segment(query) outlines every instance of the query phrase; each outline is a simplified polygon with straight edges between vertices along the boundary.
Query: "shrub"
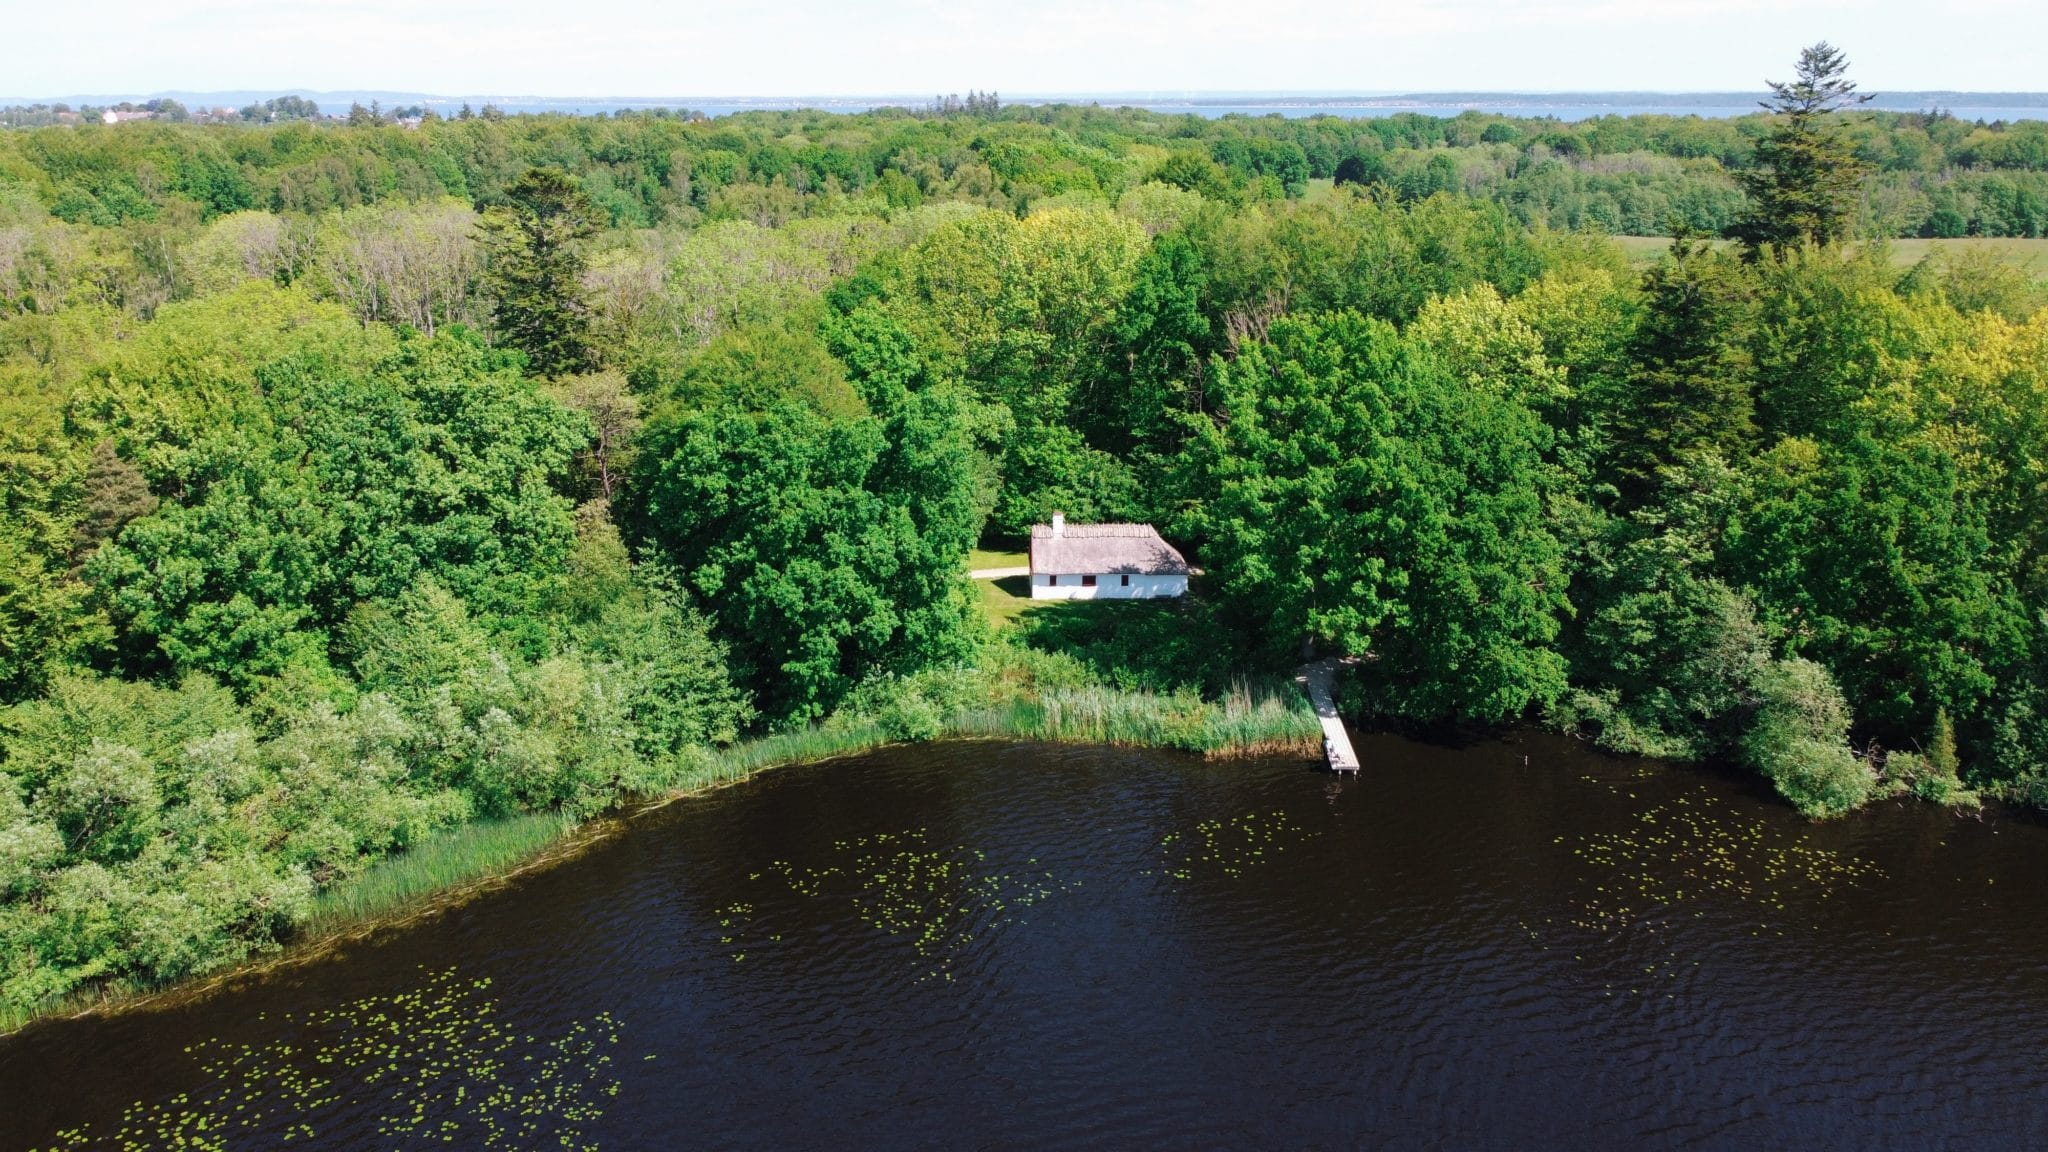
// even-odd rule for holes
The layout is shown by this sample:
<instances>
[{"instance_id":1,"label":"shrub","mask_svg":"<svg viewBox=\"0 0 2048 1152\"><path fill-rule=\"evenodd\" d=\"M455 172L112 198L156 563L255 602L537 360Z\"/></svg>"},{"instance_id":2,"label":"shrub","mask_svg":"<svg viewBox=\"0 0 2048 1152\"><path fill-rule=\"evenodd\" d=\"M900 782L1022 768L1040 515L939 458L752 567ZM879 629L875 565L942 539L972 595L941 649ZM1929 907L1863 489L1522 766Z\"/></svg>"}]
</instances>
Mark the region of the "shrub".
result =
<instances>
[{"instance_id":1,"label":"shrub","mask_svg":"<svg viewBox=\"0 0 2048 1152\"><path fill-rule=\"evenodd\" d=\"M1840 690L1822 666L1801 658L1776 661L1758 677L1759 706L1741 745L1750 763L1775 783L1777 790L1807 816L1822 820L1854 809L1869 799L1876 781L1868 765L1857 759L1845 741L1851 717Z\"/></svg>"},{"instance_id":2,"label":"shrub","mask_svg":"<svg viewBox=\"0 0 2048 1152\"><path fill-rule=\"evenodd\" d=\"M1922 800L1959 808L1977 808L1981 803L1979 795L1964 785L1959 775L1959 766L1952 725L1944 708L1937 711L1934 730L1926 754L1904 751L1892 752L1885 757L1883 768L1883 783L1892 789L1908 791Z\"/></svg>"}]
</instances>

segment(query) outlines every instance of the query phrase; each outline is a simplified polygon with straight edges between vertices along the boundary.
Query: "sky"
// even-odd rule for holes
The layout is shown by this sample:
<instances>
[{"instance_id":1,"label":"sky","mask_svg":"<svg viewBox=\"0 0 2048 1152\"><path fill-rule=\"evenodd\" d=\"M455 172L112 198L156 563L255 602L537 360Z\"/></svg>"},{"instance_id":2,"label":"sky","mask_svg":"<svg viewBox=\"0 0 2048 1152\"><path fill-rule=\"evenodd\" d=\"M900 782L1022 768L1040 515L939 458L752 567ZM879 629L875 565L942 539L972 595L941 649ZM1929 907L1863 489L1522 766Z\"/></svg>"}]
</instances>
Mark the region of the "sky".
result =
<instances>
[{"instance_id":1,"label":"sky","mask_svg":"<svg viewBox=\"0 0 2048 1152\"><path fill-rule=\"evenodd\" d=\"M450 95L679 96L916 95L984 89L1019 96L1070 93L1516 91L1750 91L1787 74L1800 46L1826 38L1845 48L1865 90L2048 90L2048 3L2043 0L1555 0L779 0L773 3L642 0L95 0L88 13L44 0L0 0L0 95L32 97L222 90L382 90Z\"/></svg>"}]
</instances>

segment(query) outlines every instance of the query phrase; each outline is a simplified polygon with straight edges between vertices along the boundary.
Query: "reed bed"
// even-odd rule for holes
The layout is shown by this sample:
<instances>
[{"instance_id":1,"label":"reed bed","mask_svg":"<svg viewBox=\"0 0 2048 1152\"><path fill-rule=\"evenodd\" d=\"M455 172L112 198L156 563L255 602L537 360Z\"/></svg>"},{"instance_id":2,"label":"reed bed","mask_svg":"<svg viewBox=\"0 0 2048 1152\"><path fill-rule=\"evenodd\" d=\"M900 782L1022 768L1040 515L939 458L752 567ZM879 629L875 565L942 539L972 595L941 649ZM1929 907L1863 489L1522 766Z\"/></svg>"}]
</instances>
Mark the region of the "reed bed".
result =
<instances>
[{"instance_id":1,"label":"reed bed","mask_svg":"<svg viewBox=\"0 0 2048 1152\"><path fill-rule=\"evenodd\" d=\"M0 1003L0 1037L4 1037L46 1017L84 1014L98 1009L119 1007L135 1002L138 998L160 990L162 986L122 979L80 988L32 1006L22 1006L10 1003Z\"/></svg>"},{"instance_id":2,"label":"reed bed","mask_svg":"<svg viewBox=\"0 0 2048 1152\"><path fill-rule=\"evenodd\" d=\"M1093 688L1055 690L993 706L955 711L947 726L948 736L999 738L1173 748L1218 759L1269 755L1312 754L1321 746L1321 727L1307 699L1292 685L1254 687L1239 683L1219 701L1205 701L1192 694L1166 694Z\"/></svg>"},{"instance_id":3,"label":"reed bed","mask_svg":"<svg viewBox=\"0 0 2048 1152\"><path fill-rule=\"evenodd\" d=\"M1191 693L1167 694L1088 688L1054 690L992 706L956 710L941 727L940 738L1012 739L1174 748L1214 758L1315 753L1321 738L1318 722L1305 697L1291 684L1253 686L1240 683L1220 700L1206 701ZM320 894L301 932L316 934L379 917L435 894L518 867L561 840L579 825L568 815L544 813L476 823L449 830L378 862L361 874ZM868 719L851 719L762 737L696 756L681 757L645 782L645 791L670 797L744 780L761 771L867 752L893 742L883 725Z\"/></svg>"},{"instance_id":4,"label":"reed bed","mask_svg":"<svg viewBox=\"0 0 2048 1152\"><path fill-rule=\"evenodd\" d=\"M467 824L436 834L403 851L381 859L360 874L319 893L309 918L300 925L301 934L316 934L375 917L459 885L508 871L526 862L574 830L579 822L564 813L539 813Z\"/></svg>"},{"instance_id":5,"label":"reed bed","mask_svg":"<svg viewBox=\"0 0 2048 1152\"><path fill-rule=\"evenodd\" d=\"M317 894L307 916L292 926L296 942L322 939L358 925L384 919L404 909L472 883L512 872L530 863L579 827L579 822L564 813L539 813L466 824L437 833L406 849L377 861L363 872ZM133 1004L212 985L233 974L276 962L278 957L259 955L242 964L168 980L122 978L78 989L27 1009L0 1003L0 1037L46 1016L73 1014Z\"/></svg>"},{"instance_id":6,"label":"reed bed","mask_svg":"<svg viewBox=\"0 0 2048 1152\"><path fill-rule=\"evenodd\" d=\"M713 753L702 770L703 778L686 781L679 787L687 789L739 780L768 768L809 763L872 750L891 742L880 725L867 719L848 722L776 734L739 743Z\"/></svg>"},{"instance_id":7,"label":"reed bed","mask_svg":"<svg viewBox=\"0 0 2048 1152\"><path fill-rule=\"evenodd\" d=\"M359 875L321 893L300 932L315 935L378 917L422 899L472 881L500 874L526 863L579 827L579 822L565 813L540 813L464 825L442 833L381 860ZM777 734L695 756L680 757L644 781L642 791L673 796L742 780L765 768L806 763L866 751L888 743L880 729L870 722L858 722Z\"/></svg>"}]
</instances>

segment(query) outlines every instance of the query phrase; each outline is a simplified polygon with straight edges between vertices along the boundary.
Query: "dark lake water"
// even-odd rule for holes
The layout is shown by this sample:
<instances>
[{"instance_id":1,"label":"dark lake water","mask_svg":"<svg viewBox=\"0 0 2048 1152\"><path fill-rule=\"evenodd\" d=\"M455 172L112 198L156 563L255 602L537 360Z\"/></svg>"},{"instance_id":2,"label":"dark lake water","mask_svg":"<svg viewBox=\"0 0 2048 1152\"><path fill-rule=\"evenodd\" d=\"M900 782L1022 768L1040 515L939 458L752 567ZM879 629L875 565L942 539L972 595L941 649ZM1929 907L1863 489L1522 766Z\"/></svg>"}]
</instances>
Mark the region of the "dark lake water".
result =
<instances>
[{"instance_id":1,"label":"dark lake water","mask_svg":"<svg viewBox=\"0 0 2048 1152\"><path fill-rule=\"evenodd\" d=\"M790 770L659 810L579 859L336 956L286 968L176 1008L41 1025L0 1044L0 1148L90 1146L515 1148L2004 1148L2048 1145L2048 827L2017 815L1958 818L1920 804L1886 804L1833 825L1806 825L1743 778L1600 757L1565 739L1528 735L1451 750L1379 736L1360 742L1365 773L1341 782L1292 760L1215 764L1158 752L1025 745L939 744Z\"/></svg>"}]
</instances>

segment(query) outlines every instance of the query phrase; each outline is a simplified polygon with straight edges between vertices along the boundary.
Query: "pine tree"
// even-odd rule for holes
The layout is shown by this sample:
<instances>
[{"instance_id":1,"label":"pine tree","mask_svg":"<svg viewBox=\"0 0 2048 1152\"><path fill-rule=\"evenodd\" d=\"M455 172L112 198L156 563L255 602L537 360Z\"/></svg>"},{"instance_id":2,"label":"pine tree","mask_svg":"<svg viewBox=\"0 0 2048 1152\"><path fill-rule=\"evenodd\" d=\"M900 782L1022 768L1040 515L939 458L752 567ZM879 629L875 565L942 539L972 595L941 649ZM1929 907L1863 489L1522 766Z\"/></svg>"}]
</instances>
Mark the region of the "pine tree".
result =
<instances>
[{"instance_id":1,"label":"pine tree","mask_svg":"<svg viewBox=\"0 0 2048 1152\"><path fill-rule=\"evenodd\" d=\"M96 447L84 479L85 494L75 543L74 564L81 564L102 543L115 537L126 524L155 510L159 501L150 491L145 476L139 467L119 455L112 441L101 441Z\"/></svg>"},{"instance_id":2,"label":"pine tree","mask_svg":"<svg viewBox=\"0 0 2048 1152\"><path fill-rule=\"evenodd\" d=\"M589 312L582 281L586 262L580 246L599 231L597 208L576 183L560 169L531 168L505 192L508 204L491 209L481 222L489 257L486 278L500 342L525 352L532 374L552 376L582 372L594 366L589 337Z\"/></svg>"},{"instance_id":3,"label":"pine tree","mask_svg":"<svg viewBox=\"0 0 2048 1152\"><path fill-rule=\"evenodd\" d=\"M1838 132L1831 112L1867 102L1872 96L1858 93L1846 76L1848 61L1840 50L1823 41L1801 51L1793 82L1768 82L1775 98L1761 105L1782 119L1757 146L1753 166L1737 176L1750 201L1747 211L1729 230L1729 235L1742 241L1752 259L1767 246L1826 245L1845 238L1855 212L1855 201L1867 167Z\"/></svg>"},{"instance_id":4,"label":"pine tree","mask_svg":"<svg viewBox=\"0 0 2048 1152\"><path fill-rule=\"evenodd\" d=\"M1750 272L1731 256L1710 250L1705 244L1680 237L1673 242L1670 256L1648 272L1644 279L1645 313L1631 339L1628 360L1634 366L1628 385L1629 402L1616 411L1611 429L1613 478L1632 498L1646 498L1655 490L1658 472L1691 451L1707 447L1737 459L1755 439L1754 399L1755 365L1744 340L1756 308Z\"/></svg>"},{"instance_id":5,"label":"pine tree","mask_svg":"<svg viewBox=\"0 0 2048 1152\"><path fill-rule=\"evenodd\" d=\"M1935 774L1946 779L1958 779L1960 764L1956 743L1953 723L1946 708L1939 708L1936 713L1933 730L1927 754L1928 761Z\"/></svg>"}]
</instances>

